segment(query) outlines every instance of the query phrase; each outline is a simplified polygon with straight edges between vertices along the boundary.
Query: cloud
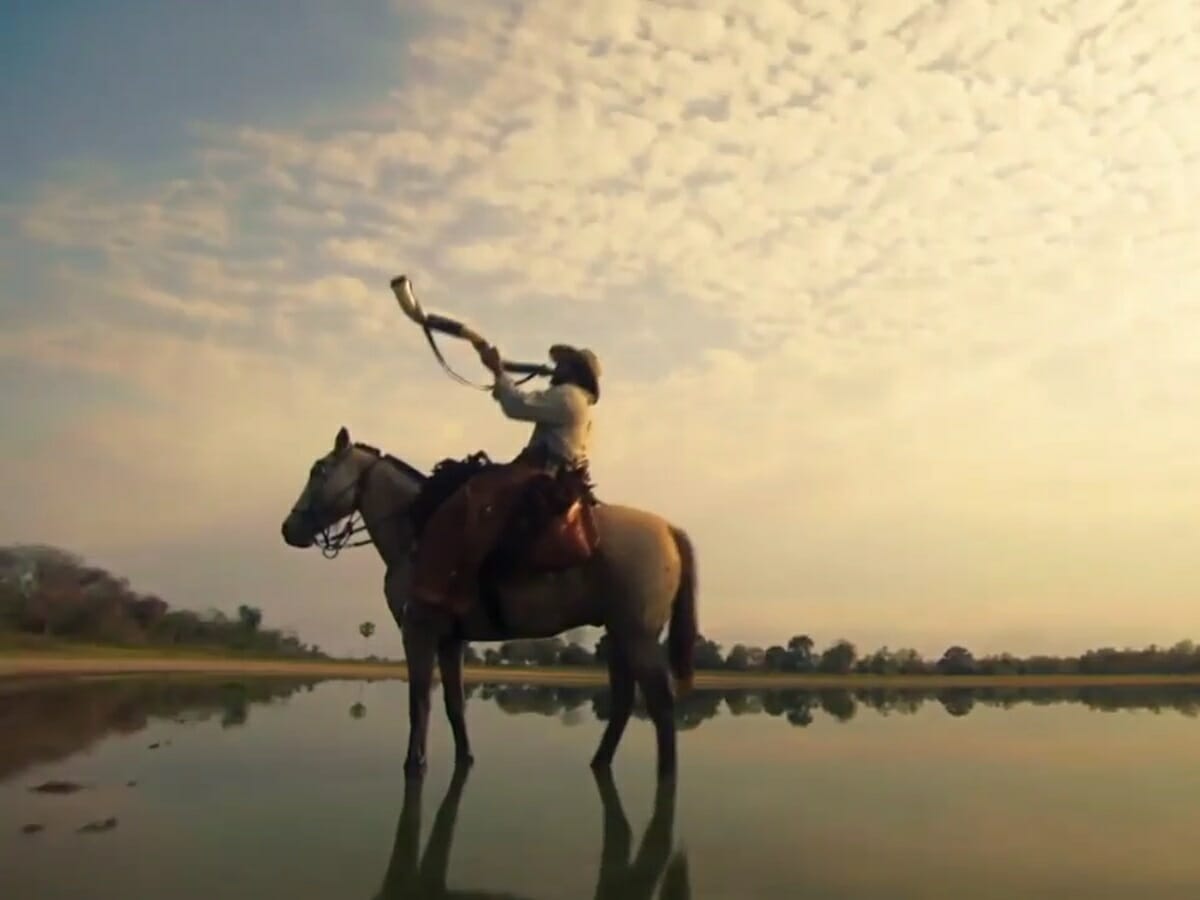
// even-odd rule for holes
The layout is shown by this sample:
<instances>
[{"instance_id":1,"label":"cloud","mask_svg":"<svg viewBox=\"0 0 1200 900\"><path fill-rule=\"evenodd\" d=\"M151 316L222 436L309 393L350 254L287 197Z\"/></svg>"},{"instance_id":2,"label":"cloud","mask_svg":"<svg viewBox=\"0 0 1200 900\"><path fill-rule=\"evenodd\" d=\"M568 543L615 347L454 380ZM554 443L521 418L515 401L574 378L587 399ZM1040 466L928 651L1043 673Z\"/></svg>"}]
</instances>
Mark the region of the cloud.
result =
<instances>
[{"instance_id":1,"label":"cloud","mask_svg":"<svg viewBox=\"0 0 1200 900\"><path fill-rule=\"evenodd\" d=\"M1032 4L807 4L727 3L429 4L392 91L320 121L197 127L194 155L161 180L97 174L40 185L20 214L28 260L50 283L89 284L104 301L86 312L62 300L2 347L9 359L75 368L134 383L152 399L119 419L72 423L72 440L115 467L90 502L107 506L139 483L220 501L183 503L170 527L198 529L269 506L260 473L283 457L310 456L340 420L362 421L368 440L428 461L490 442L514 450L524 434L478 397L445 381L391 301L387 278L407 271L427 304L475 322L515 355L562 338L591 345L604 356L610 386L597 414L596 474L615 496L673 514L700 535L716 629L822 616L849 629L898 615L928 621L994 602L997 629L1040 622L1047 604L1102 604L1116 629L1126 598L1138 596L1164 629L1180 629L1174 575L1139 586L1135 571L1183 572L1172 533L1182 526L1198 440L1195 228L1185 188L1200 176L1200 129L1195 125L1194 16L1177 4L1066 3L1051 14ZM42 527L83 520L48 499ZM140 448L102 435L115 424L144 435ZM754 612L725 601L729 596L764 597ZM26 466L53 467L60 445ZM455 346L455 364L470 369L470 353Z\"/></svg>"}]
</instances>

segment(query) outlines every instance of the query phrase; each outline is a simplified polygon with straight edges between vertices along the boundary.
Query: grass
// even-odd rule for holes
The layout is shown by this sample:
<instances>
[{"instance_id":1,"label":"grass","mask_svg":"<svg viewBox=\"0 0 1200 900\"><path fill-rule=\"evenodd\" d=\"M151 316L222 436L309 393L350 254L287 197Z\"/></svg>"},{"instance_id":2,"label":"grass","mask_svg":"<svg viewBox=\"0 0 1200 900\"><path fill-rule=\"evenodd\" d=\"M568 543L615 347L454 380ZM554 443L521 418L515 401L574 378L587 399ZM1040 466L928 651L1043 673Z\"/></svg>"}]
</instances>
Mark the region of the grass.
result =
<instances>
[{"instance_id":1,"label":"grass","mask_svg":"<svg viewBox=\"0 0 1200 900\"><path fill-rule=\"evenodd\" d=\"M120 646L81 643L32 635L0 634L0 677L106 674L161 673L178 672L259 675L311 675L316 677L406 679L408 670L403 662L380 662L361 659L319 659L286 657L220 647ZM1200 684L1200 675L983 675L961 676L939 675L841 675L765 672L698 671L695 681L697 689L841 688L932 689L951 687L969 688L1106 686L1115 685ZM464 677L472 682L548 684L553 685L602 685L608 680L602 668L568 667L495 667L469 666Z\"/></svg>"},{"instance_id":2,"label":"grass","mask_svg":"<svg viewBox=\"0 0 1200 900\"><path fill-rule=\"evenodd\" d=\"M48 636L20 633L0 632L0 658L53 656L86 659L100 658L109 659L270 659L296 659L262 651L244 650L220 646L180 646L165 644L142 644L130 645L83 642Z\"/></svg>"}]
</instances>

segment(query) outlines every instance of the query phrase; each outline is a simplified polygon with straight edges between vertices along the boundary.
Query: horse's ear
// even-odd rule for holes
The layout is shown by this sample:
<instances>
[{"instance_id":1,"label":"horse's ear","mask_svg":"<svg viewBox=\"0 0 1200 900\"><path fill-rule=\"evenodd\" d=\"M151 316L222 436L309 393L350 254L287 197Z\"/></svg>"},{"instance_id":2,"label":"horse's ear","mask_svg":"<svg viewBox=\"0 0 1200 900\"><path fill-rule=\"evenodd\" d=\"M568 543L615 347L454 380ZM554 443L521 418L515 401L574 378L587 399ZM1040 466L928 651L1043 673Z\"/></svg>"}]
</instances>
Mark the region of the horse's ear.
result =
<instances>
[{"instance_id":1,"label":"horse's ear","mask_svg":"<svg viewBox=\"0 0 1200 900\"><path fill-rule=\"evenodd\" d=\"M346 449L350 444L350 436L347 429L344 425L338 432L335 439L334 450L340 452Z\"/></svg>"}]
</instances>

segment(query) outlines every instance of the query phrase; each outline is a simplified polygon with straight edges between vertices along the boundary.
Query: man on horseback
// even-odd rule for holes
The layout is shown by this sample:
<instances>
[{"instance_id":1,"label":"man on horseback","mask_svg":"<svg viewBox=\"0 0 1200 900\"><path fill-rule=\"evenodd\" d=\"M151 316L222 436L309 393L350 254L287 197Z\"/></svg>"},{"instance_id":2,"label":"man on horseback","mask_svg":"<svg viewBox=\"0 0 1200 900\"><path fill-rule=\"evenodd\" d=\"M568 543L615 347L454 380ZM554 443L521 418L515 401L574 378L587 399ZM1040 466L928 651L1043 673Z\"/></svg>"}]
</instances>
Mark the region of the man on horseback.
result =
<instances>
[{"instance_id":1,"label":"man on horseback","mask_svg":"<svg viewBox=\"0 0 1200 900\"><path fill-rule=\"evenodd\" d=\"M565 568L585 562L594 549L596 534L591 514L592 497L588 469L588 449L591 430L591 408L599 399L600 364L592 351L556 343L548 352L554 365L547 390L522 391L505 371L497 348L479 340L474 344L482 363L495 377L491 393L507 417L535 424L525 447L508 464L487 466L469 473L431 515L419 540L413 587L420 601L450 608L461 615L479 595L481 575L486 583L519 570L531 572ZM503 627L494 595L485 591L485 603L497 625Z\"/></svg>"}]
</instances>

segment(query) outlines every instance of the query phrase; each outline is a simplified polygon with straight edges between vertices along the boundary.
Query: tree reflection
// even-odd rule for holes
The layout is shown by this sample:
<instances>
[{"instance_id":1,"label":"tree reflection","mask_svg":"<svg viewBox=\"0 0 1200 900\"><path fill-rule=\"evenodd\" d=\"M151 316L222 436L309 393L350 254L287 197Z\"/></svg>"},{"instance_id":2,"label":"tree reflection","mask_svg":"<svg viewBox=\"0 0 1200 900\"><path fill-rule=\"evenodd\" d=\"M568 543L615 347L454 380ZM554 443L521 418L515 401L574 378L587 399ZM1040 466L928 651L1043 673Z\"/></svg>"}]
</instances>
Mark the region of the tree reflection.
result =
<instances>
[{"instance_id":1,"label":"tree reflection","mask_svg":"<svg viewBox=\"0 0 1200 900\"><path fill-rule=\"evenodd\" d=\"M976 698L974 692L968 688L947 688L938 692L937 698L949 715L956 717L963 717L969 714L975 706Z\"/></svg>"},{"instance_id":2,"label":"tree reflection","mask_svg":"<svg viewBox=\"0 0 1200 900\"><path fill-rule=\"evenodd\" d=\"M632 833L615 784L610 774L595 775L602 808L602 837L594 896L598 900L686 900L691 897L687 858L683 853L672 855L676 789L674 779L658 782L651 818L635 855L631 860ZM458 812L470 769L462 766L456 769L436 814L424 852L420 848L423 778L412 778L405 781L404 796L391 856L376 900L518 900L518 895L501 891L447 888L449 865Z\"/></svg>"},{"instance_id":3,"label":"tree reflection","mask_svg":"<svg viewBox=\"0 0 1200 900\"><path fill-rule=\"evenodd\" d=\"M881 715L913 715L929 705L940 706L945 713L956 718L966 717L979 706L1008 709L1023 705L1077 704L1096 711L1146 710L1176 713L1194 718L1200 711L1200 685L1184 684L1040 687L1009 686L976 688L963 686L919 688L864 687L860 688L696 689L676 699L675 716L678 729L693 729L724 712L732 716L763 715L784 719L792 726L809 727L817 712L839 723L851 722L863 706ZM588 707L597 721L607 721L610 714L610 694L606 687L555 687L544 685L498 684L484 687L479 695L511 714L534 713L566 720L568 712ZM633 716L648 719L639 691ZM579 721L576 713L570 720Z\"/></svg>"},{"instance_id":4,"label":"tree reflection","mask_svg":"<svg viewBox=\"0 0 1200 900\"><path fill-rule=\"evenodd\" d=\"M203 721L217 716L222 728L235 728L247 723L252 705L269 704L286 698L300 690L311 690L319 680L254 678L243 681L189 677L177 679L149 679L127 678L86 682L54 682L0 692L0 781L10 779L31 766L58 761L82 752L111 735L132 735L144 729L154 721Z\"/></svg>"}]
</instances>

